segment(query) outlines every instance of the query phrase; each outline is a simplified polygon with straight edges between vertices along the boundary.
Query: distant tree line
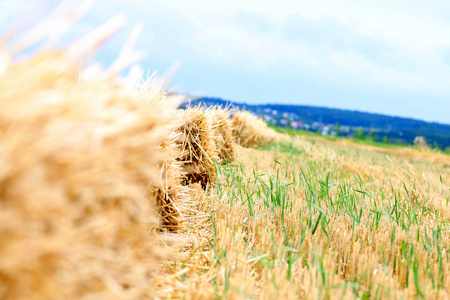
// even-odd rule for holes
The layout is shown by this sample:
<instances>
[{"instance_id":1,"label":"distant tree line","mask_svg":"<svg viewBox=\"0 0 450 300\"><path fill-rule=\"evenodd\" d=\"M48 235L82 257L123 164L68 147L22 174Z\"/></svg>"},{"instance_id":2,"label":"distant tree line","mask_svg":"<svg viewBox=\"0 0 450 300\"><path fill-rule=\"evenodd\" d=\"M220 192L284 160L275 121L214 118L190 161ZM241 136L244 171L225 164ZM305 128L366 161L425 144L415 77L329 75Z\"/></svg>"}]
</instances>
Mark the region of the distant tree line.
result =
<instances>
[{"instance_id":1,"label":"distant tree line","mask_svg":"<svg viewBox=\"0 0 450 300\"><path fill-rule=\"evenodd\" d=\"M299 120L306 123L320 122L324 124L338 124L342 126L360 127L365 128L365 132L356 132L355 136L364 134L375 141L413 144L414 140L416 136L424 136L430 146L434 146L443 149L450 147L450 125L424 121L408 118L390 116L379 114L339 109L303 105L269 104L253 105L233 102L224 100L219 98L202 98L191 102L191 106L201 103L208 106L212 105L231 106L238 108L244 108L250 111L260 111L268 108L283 113L292 113L298 116Z\"/></svg>"}]
</instances>

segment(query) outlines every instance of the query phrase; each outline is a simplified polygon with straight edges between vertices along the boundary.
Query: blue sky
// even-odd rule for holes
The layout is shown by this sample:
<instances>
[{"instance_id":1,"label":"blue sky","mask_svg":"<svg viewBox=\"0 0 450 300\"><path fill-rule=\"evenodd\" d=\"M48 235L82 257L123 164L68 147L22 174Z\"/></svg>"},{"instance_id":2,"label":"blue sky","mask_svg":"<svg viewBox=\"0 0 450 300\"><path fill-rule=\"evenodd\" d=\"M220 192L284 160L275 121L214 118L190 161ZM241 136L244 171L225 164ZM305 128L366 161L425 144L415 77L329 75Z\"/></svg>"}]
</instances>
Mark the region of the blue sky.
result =
<instances>
[{"instance_id":1,"label":"blue sky","mask_svg":"<svg viewBox=\"0 0 450 300\"><path fill-rule=\"evenodd\" d=\"M179 66L172 81L178 92L217 97L248 103L285 103L314 105L366 111L450 123L450 12L450 1L386 0L366 1L321 0L307 1L237 1L175 0L163 1L143 0L137 1L97 0L87 15L74 27L72 35L83 34L118 13L127 15L128 24L102 51L99 58L105 65L118 54L134 23L142 22L145 27L135 48L146 51L146 58L139 63L142 68L162 74L174 64ZM4 27L34 5L37 1L0 0L0 22Z\"/></svg>"}]
</instances>

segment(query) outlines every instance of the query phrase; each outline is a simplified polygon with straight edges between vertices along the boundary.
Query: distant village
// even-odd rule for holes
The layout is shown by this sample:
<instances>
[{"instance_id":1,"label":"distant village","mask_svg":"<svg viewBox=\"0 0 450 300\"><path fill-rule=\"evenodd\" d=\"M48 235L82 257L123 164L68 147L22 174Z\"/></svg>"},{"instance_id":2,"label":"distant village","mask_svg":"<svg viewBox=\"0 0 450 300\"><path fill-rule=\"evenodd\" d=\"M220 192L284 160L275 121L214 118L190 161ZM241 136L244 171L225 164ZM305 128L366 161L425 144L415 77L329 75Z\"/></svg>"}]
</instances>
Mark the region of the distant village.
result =
<instances>
[{"instance_id":1,"label":"distant village","mask_svg":"<svg viewBox=\"0 0 450 300\"><path fill-rule=\"evenodd\" d=\"M387 130L382 130L375 128L368 128L347 126L338 124L325 124L320 121L316 121L308 123L306 122L302 122L300 117L296 113L288 112L281 112L271 108L266 108L258 107L252 111L257 115L273 125L289 128L296 130L301 130L314 132L326 136L344 136L350 138L358 138L363 137L360 135L366 135L370 137L371 134L374 140L377 132L380 133Z\"/></svg>"},{"instance_id":2,"label":"distant village","mask_svg":"<svg viewBox=\"0 0 450 300\"><path fill-rule=\"evenodd\" d=\"M430 147L444 150L450 153L450 125L393 116L389 116L364 112L321 107L300 105L276 104L249 104L233 102L219 98L191 98L183 106L193 106L201 104L207 106L215 105L247 110L262 118L274 126L311 132L325 136L337 136L384 143L409 145L416 144L416 138L421 137Z\"/></svg>"}]
</instances>

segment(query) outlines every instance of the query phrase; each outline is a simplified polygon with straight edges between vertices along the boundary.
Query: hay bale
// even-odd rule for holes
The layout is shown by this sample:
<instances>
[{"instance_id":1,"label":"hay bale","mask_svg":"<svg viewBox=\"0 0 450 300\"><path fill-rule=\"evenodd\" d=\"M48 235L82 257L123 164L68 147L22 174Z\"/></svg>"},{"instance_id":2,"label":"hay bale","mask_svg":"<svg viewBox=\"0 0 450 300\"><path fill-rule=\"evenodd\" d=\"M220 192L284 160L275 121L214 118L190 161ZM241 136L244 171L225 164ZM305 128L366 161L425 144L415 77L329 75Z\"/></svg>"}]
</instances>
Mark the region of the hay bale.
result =
<instances>
[{"instance_id":1,"label":"hay bale","mask_svg":"<svg viewBox=\"0 0 450 300\"><path fill-rule=\"evenodd\" d=\"M414 140L414 145L422 149L424 149L428 148L428 145L426 141L425 137L421 136L416 136Z\"/></svg>"},{"instance_id":2,"label":"hay bale","mask_svg":"<svg viewBox=\"0 0 450 300\"><path fill-rule=\"evenodd\" d=\"M181 150L176 143L179 134L175 134L173 126L179 122L170 124L172 134L164 140L161 146L162 151L166 154L166 158L158 164L161 170L161 174L162 180L156 184L153 184L150 188L157 205L160 218L159 230L172 232L180 231L184 222L184 217L183 217L185 206L188 200L188 194L187 187L182 185L183 177L181 162L176 159L181 156Z\"/></svg>"},{"instance_id":3,"label":"hay bale","mask_svg":"<svg viewBox=\"0 0 450 300\"><path fill-rule=\"evenodd\" d=\"M181 151L177 143L180 134L175 132L181 125L177 112L177 109L184 97L166 91L167 86L167 82L159 79L152 75L145 83L143 88L138 88L135 97L144 99L142 100L152 106L156 104L161 109L156 109L155 113L166 121L165 135L159 144L159 148L164 154L164 158L158 162L161 180L157 182L153 182L149 185L149 189L151 196L155 201L160 221L157 227L158 231L166 231L173 232L181 230L184 222L183 212L189 197L185 186L181 185L183 176L181 166L177 158L181 156Z\"/></svg>"},{"instance_id":4,"label":"hay bale","mask_svg":"<svg viewBox=\"0 0 450 300\"><path fill-rule=\"evenodd\" d=\"M166 119L155 115L156 105L151 109L144 101L116 88L108 81L78 82L78 68L56 54L46 54L9 66L0 78L0 159L2 167L0 175L0 292L3 298L32 298L37 295L43 298L72 298L94 293L111 293L111 283L131 290L149 279L148 271L153 269L160 258L157 236L148 229L158 222L148 188L149 182L160 183L160 171L156 163L165 157L158 146L166 135Z\"/></svg>"},{"instance_id":5,"label":"hay bale","mask_svg":"<svg viewBox=\"0 0 450 300\"><path fill-rule=\"evenodd\" d=\"M165 92L156 90L138 91L121 88L108 75L88 81L79 80L79 57L89 57L95 48L105 39L105 35L93 35L92 47L83 48L87 43L80 43L81 49L71 48L57 52L42 51L29 59L14 63L5 45L1 45L0 70L0 188L0 299L106 298L119 297L138 298L152 295L146 287L164 252L160 239L155 229L159 224L155 196L151 187L164 186L161 176L161 162L171 161L161 146L170 134L165 102L169 100ZM164 170L163 180L168 180L170 172ZM161 210L171 210L165 206Z\"/></svg>"},{"instance_id":6,"label":"hay bale","mask_svg":"<svg viewBox=\"0 0 450 300\"><path fill-rule=\"evenodd\" d=\"M280 135L272 129L268 127L265 122L249 112L245 111L240 111L235 113L232 119L232 131L233 137L236 143L244 147L256 147L272 143L281 139Z\"/></svg>"},{"instance_id":7,"label":"hay bale","mask_svg":"<svg viewBox=\"0 0 450 300\"><path fill-rule=\"evenodd\" d=\"M210 110L212 123L213 134L213 138L215 143L219 160L226 161L232 161L236 159L235 147L235 143L233 139L232 129L231 124L230 117L230 113L226 110L219 108L214 108Z\"/></svg>"},{"instance_id":8,"label":"hay bale","mask_svg":"<svg viewBox=\"0 0 450 300\"><path fill-rule=\"evenodd\" d=\"M216 177L214 161L218 159L217 151L213 136L211 114L199 107L189 107L184 110L179 110L179 117L182 125L178 127L177 131L179 134L177 141L178 148L180 149L180 155L177 160L181 163L184 176L184 183L187 184L198 182L205 188L208 184L215 182Z\"/></svg>"}]
</instances>

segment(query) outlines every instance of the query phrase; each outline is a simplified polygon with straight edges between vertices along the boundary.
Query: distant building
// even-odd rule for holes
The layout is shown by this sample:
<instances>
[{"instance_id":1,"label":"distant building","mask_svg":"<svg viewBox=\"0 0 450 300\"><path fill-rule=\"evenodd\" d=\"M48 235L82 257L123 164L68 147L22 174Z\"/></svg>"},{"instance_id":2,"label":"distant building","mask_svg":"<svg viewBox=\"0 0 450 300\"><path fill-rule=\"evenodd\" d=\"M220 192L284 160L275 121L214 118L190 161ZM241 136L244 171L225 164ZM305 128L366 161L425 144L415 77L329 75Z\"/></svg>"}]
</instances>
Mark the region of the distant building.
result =
<instances>
[{"instance_id":1,"label":"distant building","mask_svg":"<svg viewBox=\"0 0 450 300\"><path fill-rule=\"evenodd\" d=\"M263 119L269 122L273 123L275 122L274 118L270 115L265 114L264 116L263 114Z\"/></svg>"},{"instance_id":2,"label":"distant building","mask_svg":"<svg viewBox=\"0 0 450 300\"><path fill-rule=\"evenodd\" d=\"M291 126L295 129L301 128L303 127L303 123L299 121L292 121Z\"/></svg>"}]
</instances>

